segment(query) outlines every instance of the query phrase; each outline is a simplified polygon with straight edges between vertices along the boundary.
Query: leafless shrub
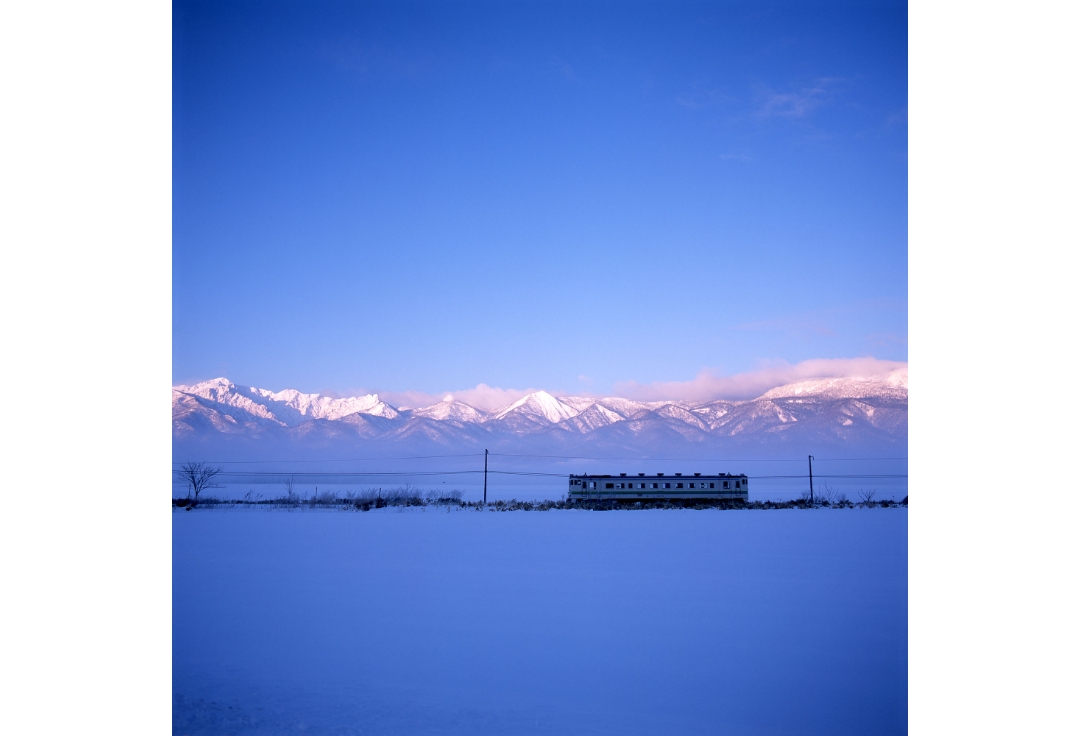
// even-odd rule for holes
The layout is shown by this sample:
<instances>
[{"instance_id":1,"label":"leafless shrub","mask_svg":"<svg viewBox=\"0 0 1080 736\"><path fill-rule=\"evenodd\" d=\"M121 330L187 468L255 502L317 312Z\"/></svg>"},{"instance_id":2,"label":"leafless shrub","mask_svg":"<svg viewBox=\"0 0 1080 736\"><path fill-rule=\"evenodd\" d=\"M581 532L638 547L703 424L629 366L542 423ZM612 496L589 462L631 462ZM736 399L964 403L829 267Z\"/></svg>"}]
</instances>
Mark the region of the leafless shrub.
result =
<instances>
[{"instance_id":1,"label":"leafless shrub","mask_svg":"<svg viewBox=\"0 0 1080 736\"><path fill-rule=\"evenodd\" d=\"M187 462L176 472L180 480L186 483L190 491L194 492L194 505L198 504L200 493L208 488L220 488L221 485L214 483L214 479L224 470L219 467L214 467L202 462Z\"/></svg>"},{"instance_id":2,"label":"leafless shrub","mask_svg":"<svg viewBox=\"0 0 1080 736\"><path fill-rule=\"evenodd\" d=\"M826 483L822 483L819 489L815 494L815 502L825 505L836 505L840 500L840 495L836 490L829 487Z\"/></svg>"},{"instance_id":3,"label":"leafless shrub","mask_svg":"<svg viewBox=\"0 0 1080 736\"><path fill-rule=\"evenodd\" d=\"M320 493L317 488L313 494L312 499L313 505L322 505L326 506L338 504L338 500L335 493L332 491L324 491Z\"/></svg>"},{"instance_id":4,"label":"leafless shrub","mask_svg":"<svg viewBox=\"0 0 1080 736\"><path fill-rule=\"evenodd\" d=\"M876 492L876 489L864 490L860 489L859 493L859 497L861 501L864 505L868 505L873 503Z\"/></svg>"},{"instance_id":5,"label":"leafless shrub","mask_svg":"<svg viewBox=\"0 0 1080 736\"><path fill-rule=\"evenodd\" d=\"M290 475L282 479L281 483L285 492L284 499L289 503L294 503L298 502L299 498L295 490L295 476Z\"/></svg>"},{"instance_id":6,"label":"leafless shrub","mask_svg":"<svg viewBox=\"0 0 1080 736\"><path fill-rule=\"evenodd\" d=\"M364 510L363 506L378 508L385 506L421 506L425 504L425 493L418 488L409 484L397 488L385 489L381 488L365 490L356 494L352 501L353 505Z\"/></svg>"},{"instance_id":7,"label":"leafless shrub","mask_svg":"<svg viewBox=\"0 0 1080 736\"><path fill-rule=\"evenodd\" d=\"M434 489L428 491L425 495L425 499L428 503L435 504L460 504L464 495L463 491L456 489L451 490L445 489Z\"/></svg>"}]
</instances>

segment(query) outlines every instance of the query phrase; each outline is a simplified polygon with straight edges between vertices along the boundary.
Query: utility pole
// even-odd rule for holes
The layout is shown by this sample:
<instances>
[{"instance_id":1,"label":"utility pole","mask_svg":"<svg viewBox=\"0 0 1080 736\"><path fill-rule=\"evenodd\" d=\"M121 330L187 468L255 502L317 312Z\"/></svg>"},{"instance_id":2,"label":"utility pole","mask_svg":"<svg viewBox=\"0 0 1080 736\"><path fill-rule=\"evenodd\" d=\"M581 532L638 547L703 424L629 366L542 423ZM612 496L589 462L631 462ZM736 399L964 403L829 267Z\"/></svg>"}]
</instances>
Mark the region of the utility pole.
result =
<instances>
[{"instance_id":1,"label":"utility pole","mask_svg":"<svg viewBox=\"0 0 1080 736\"><path fill-rule=\"evenodd\" d=\"M812 506L814 501L813 496L813 487L812 464L813 456L808 456L809 470L810 496L810 502Z\"/></svg>"},{"instance_id":2,"label":"utility pole","mask_svg":"<svg viewBox=\"0 0 1080 736\"><path fill-rule=\"evenodd\" d=\"M483 493L484 503L486 506L487 500L487 486L488 464L488 451L489 450L485 449L485 456L484 479L484 488Z\"/></svg>"}]
</instances>

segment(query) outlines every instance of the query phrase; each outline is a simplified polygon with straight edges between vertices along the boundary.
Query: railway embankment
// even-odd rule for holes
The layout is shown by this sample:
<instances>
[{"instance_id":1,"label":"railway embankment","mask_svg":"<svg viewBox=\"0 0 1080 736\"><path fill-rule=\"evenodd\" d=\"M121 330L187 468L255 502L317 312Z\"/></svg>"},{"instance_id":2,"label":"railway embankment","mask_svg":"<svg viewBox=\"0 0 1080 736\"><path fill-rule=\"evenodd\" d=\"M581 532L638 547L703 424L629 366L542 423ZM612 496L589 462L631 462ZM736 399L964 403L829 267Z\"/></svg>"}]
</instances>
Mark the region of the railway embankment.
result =
<instances>
[{"instance_id":1,"label":"railway embankment","mask_svg":"<svg viewBox=\"0 0 1080 736\"><path fill-rule=\"evenodd\" d=\"M906 495L902 500L882 499L818 501L802 499L788 501L756 500L745 502L715 501L670 501L656 500L636 502L608 500L497 500L486 503L465 501L460 498L426 498L420 495L412 496L388 494L384 496L315 496L306 499L285 497L270 499L253 498L233 499L203 498L196 503L188 498L173 499L173 508L182 511L220 509L254 509L366 511L388 508L404 508L490 512L573 510L590 511L679 510L732 510L834 509L873 508L907 508L908 502Z\"/></svg>"}]
</instances>

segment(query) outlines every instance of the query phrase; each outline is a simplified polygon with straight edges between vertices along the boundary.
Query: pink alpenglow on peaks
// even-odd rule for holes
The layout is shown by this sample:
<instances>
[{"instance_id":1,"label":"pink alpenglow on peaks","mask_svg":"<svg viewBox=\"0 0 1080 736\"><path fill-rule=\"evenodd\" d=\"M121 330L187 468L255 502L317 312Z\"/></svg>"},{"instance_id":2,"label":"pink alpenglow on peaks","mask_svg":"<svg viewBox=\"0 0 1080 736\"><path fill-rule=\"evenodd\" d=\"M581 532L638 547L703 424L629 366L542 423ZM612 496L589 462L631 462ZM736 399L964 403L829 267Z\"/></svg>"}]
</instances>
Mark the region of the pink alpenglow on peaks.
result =
<instances>
[{"instance_id":1,"label":"pink alpenglow on peaks","mask_svg":"<svg viewBox=\"0 0 1080 736\"><path fill-rule=\"evenodd\" d=\"M869 357L850 359L812 359L795 364L779 363L767 364L757 370L731 376L721 376L710 370L702 370L695 378L688 381L641 384L631 381L616 384L615 388L620 393L631 398L647 400L670 399L748 399L759 396L771 389L801 381L823 379L846 379L882 382L902 387L906 392L907 382L907 363L881 360Z\"/></svg>"},{"instance_id":2,"label":"pink alpenglow on peaks","mask_svg":"<svg viewBox=\"0 0 1080 736\"><path fill-rule=\"evenodd\" d=\"M537 417L542 417L553 424L577 415L579 411L561 401L545 391L540 391L528 395L515 402L495 415L494 419L502 419L515 414Z\"/></svg>"},{"instance_id":3,"label":"pink alpenglow on peaks","mask_svg":"<svg viewBox=\"0 0 1080 736\"><path fill-rule=\"evenodd\" d=\"M393 408L374 394L336 399L289 389L277 391L237 385L224 378L173 388L174 439L184 441L226 436L279 441L293 445L347 443L414 444L452 449L531 443L585 442L598 448L625 448L647 453L663 446L679 452L704 444L749 442L755 447L798 448L857 443L907 447L907 365L862 358L852 361L815 361L764 368L762 374L717 379L708 374L691 382L630 387L636 395L650 398L558 396L543 390L524 392L485 387L487 396L513 396L505 405L487 408L461 400L470 390L444 394L441 400L417 392L412 398L429 399L414 408ZM724 397L723 393L744 393L755 384L759 388L750 398ZM797 379L767 386L770 375Z\"/></svg>"}]
</instances>

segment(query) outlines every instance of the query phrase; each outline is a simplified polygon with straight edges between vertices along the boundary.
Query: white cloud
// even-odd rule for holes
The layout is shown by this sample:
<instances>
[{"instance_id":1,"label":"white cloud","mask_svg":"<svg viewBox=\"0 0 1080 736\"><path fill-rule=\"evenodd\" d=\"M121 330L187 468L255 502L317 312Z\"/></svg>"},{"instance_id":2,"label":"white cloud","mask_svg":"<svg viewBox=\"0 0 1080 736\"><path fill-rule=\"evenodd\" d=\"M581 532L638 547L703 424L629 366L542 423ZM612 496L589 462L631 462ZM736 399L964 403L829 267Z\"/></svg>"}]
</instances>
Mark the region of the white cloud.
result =
<instances>
[{"instance_id":1,"label":"white cloud","mask_svg":"<svg viewBox=\"0 0 1080 736\"><path fill-rule=\"evenodd\" d=\"M704 369L690 381L658 382L645 384L629 381L616 383L611 394L598 394L592 391L546 389L551 395L599 398L612 395L632 399L649 401L666 400L711 400L718 399L741 400L755 398L773 388L802 380L821 378L863 378L884 377L901 370L906 376L907 362L881 360L867 356L858 358L830 359L813 359L794 364L783 362L769 362L755 370L728 376L720 375L714 370ZM502 409L528 394L540 390L536 388L515 389L494 387L482 383L472 388L434 393L414 391L394 392L378 392L381 399L395 407L421 408L433 405L450 398L485 411ZM592 379L583 375L577 378L587 385Z\"/></svg>"},{"instance_id":2,"label":"white cloud","mask_svg":"<svg viewBox=\"0 0 1080 736\"><path fill-rule=\"evenodd\" d=\"M794 90L784 92L764 91L759 92L757 114L761 117L777 117L802 118L831 99L837 88L844 80L837 78L818 78L813 84Z\"/></svg>"},{"instance_id":3,"label":"white cloud","mask_svg":"<svg viewBox=\"0 0 1080 736\"><path fill-rule=\"evenodd\" d=\"M849 359L819 359L807 360L793 365L783 362L768 364L754 371L724 377L709 369L702 370L693 380L679 382L661 382L641 384L631 381L615 384L615 393L623 397L641 400L702 400L727 399L734 400L754 398L775 387L803 380L819 378L863 378L884 377L894 372L907 370L907 362L881 360L869 356Z\"/></svg>"}]
</instances>

